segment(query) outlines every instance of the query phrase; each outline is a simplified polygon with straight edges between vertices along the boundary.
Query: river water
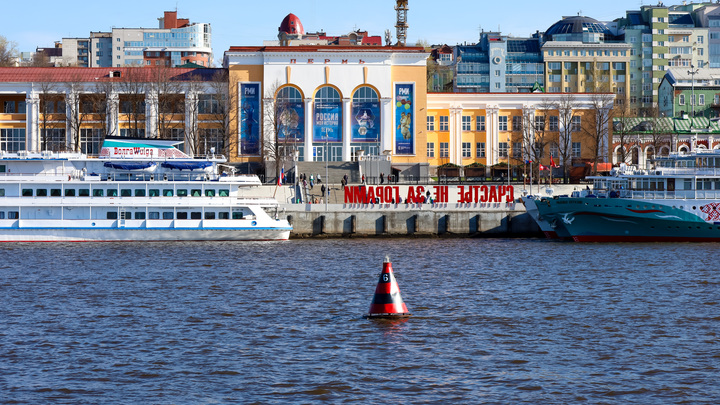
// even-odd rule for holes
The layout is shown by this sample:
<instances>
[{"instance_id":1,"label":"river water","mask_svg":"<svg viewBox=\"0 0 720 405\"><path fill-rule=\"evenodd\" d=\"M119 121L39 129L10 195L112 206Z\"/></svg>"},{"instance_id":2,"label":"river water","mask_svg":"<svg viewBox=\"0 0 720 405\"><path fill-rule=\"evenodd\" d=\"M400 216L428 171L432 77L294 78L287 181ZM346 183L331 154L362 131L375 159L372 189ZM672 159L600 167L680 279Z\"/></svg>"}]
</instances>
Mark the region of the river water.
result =
<instances>
[{"instance_id":1,"label":"river water","mask_svg":"<svg viewBox=\"0 0 720 405\"><path fill-rule=\"evenodd\" d=\"M579 244L533 239L339 239L254 243L140 243L5 244L0 247L0 403L204 404L227 403L591 403L718 403L720 399L720 276L715 244ZM385 254L390 256L404 301L414 316L403 322L383 322L362 319L372 299Z\"/></svg>"}]
</instances>

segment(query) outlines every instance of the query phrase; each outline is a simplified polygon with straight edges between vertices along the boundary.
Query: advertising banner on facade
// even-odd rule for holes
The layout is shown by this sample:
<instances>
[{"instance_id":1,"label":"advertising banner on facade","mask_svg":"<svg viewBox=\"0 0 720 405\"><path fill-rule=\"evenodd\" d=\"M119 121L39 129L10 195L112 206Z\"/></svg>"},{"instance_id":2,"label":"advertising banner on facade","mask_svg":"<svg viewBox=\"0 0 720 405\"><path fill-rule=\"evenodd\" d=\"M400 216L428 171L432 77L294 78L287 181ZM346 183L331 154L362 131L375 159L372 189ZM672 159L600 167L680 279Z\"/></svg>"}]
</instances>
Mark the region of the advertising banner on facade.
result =
<instances>
[{"instance_id":1,"label":"advertising banner on facade","mask_svg":"<svg viewBox=\"0 0 720 405\"><path fill-rule=\"evenodd\" d=\"M240 122L239 135L240 155L246 155L256 156L260 155L260 83L240 83Z\"/></svg>"},{"instance_id":2,"label":"advertising banner on facade","mask_svg":"<svg viewBox=\"0 0 720 405\"><path fill-rule=\"evenodd\" d=\"M342 116L342 105L339 103L316 103L315 107L313 123L314 123L313 134L313 142L342 142L342 136L341 120Z\"/></svg>"},{"instance_id":3,"label":"advertising banner on facade","mask_svg":"<svg viewBox=\"0 0 720 405\"><path fill-rule=\"evenodd\" d=\"M414 155L414 83L405 83L403 84L395 84L394 99L395 97L394 112L395 155Z\"/></svg>"},{"instance_id":4,"label":"advertising banner on facade","mask_svg":"<svg viewBox=\"0 0 720 405\"><path fill-rule=\"evenodd\" d=\"M304 123L305 116L303 102L287 102L277 106L278 132L278 137L280 141L295 143L303 143L305 138Z\"/></svg>"},{"instance_id":5,"label":"advertising banner on facade","mask_svg":"<svg viewBox=\"0 0 720 405\"><path fill-rule=\"evenodd\" d=\"M380 107L379 102L356 102L352 104L352 109L351 142L379 142L380 117Z\"/></svg>"}]
</instances>

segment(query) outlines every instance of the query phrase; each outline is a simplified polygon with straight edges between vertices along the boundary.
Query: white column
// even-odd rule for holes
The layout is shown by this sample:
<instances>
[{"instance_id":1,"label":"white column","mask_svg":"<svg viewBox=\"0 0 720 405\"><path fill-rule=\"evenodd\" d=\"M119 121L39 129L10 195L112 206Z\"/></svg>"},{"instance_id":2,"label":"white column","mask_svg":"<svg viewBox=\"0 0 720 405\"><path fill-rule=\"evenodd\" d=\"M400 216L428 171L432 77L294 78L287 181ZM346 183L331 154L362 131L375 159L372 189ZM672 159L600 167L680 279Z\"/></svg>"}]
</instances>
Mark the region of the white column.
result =
<instances>
[{"instance_id":1,"label":"white column","mask_svg":"<svg viewBox=\"0 0 720 405\"><path fill-rule=\"evenodd\" d=\"M461 151L462 135L462 108L456 107L449 109L449 151L450 163L461 165L462 161Z\"/></svg>"},{"instance_id":2,"label":"white column","mask_svg":"<svg viewBox=\"0 0 720 405\"><path fill-rule=\"evenodd\" d=\"M185 98L185 118L184 127L185 143L184 148L185 153L193 157L200 137L198 125L198 119L197 115L198 111L198 94L194 91L186 91ZM222 151L217 151L215 152L222 153ZM205 152L207 155L208 151Z\"/></svg>"},{"instance_id":3,"label":"white column","mask_svg":"<svg viewBox=\"0 0 720 405\"><path fill-rule=\"evenodd\" d=\"M313 161L313 155L312 151L313 145L312 139L313 129L313 119L312 98L304 98L305 110L305 149L304 160L307 162Z\"/></svg>"},{"instance_id":4,"label":"white column","mask_svg":"<svg viewBox=\"0 0 720 405\"><path fill-rule=\"evenodd\" d=\"M39 104L40 102L38 94L31 92L26 95L26 150L36 152L41 150L39 132Z\"/></svg>"},{"instance_id":5,"label":"white column","mask_svg":"<svg viewBox=\"0 0 720 405\"><path fill-rule=\"evenodd\" d=\"M605 162L609 162L609 155L608 157L609 149L609 125L612 119L612 111L611 107L604 107L605 111L603 112L603 116L606 117L605 121L602 127L602 136L600 148L601 152L601 156ZM657 155L658 151L656 149L653 154Z\"/></svg>"},{"instance_id":6,"label":"white column","mask_svg":"<svg viewBox=\"0 0 720 405\"><path fill-rule=\"evenodd\" d=\"M158 107L159 109L157 94L152 90L146 94L146 120L145 137L150 138L158 138Z\"/></svg>"},{"instance_id":7,"label":"white column","mask_svg":"<svg viewBox=\"0 0 720 405\"><path fill-rule=\"evenodd\" d=\"M73 91L69 90L65 94L66 100L66 142L69 146L70 150L75 150L75 140L76 136L72 123L74 122L76 110L78 108L77 103L77 95Z\"/></svg>"},{"instance_id":8,"label":"white column","mask_svg":"<svg viewBox=\"0 0 720 405\"><path fill-rule=\"evenodd\" d=\"M527 124L530 126L529 133L526 140L524 132L523 135L522 145L525 150L529 151L533 150L535 139L535 108L527 106L523 108L523 116L528 120ZM528 156L528 160L533 160L535 156ZM524 155L522 158L525 159ZM547 123L544 124L547 125Z\"/></svg>"},{"instance_id":9,"label":"white column","mask_svg":"<svg viewBox=\"0 0 720 405\"><path fill-rule=\"evenodd\" d=\"M496 106L486 108L486 147L487 165L490 166L497 164L499 160L498 156L499 140L498 142L499 131L498 126L499 108Z\"/></svg>"},{"instance_id":10,"label":"white column","mask_svg":"<svg viewBox=\"0 0 720 405\"><path fill-rule=\"evenodd\" d=\"M392 99L389 97L383 97L381 100L381 120L380 149L377 154L381 154L386 150L390 150L393 155L395 151L393 147L394 141L393 120L394 118L392 112ZM418 125L416 120L416 125Z\"/></svg>"},{"instance_id":11,"label":"white column","mask_svg":"<svg viewBox=\"0 0 720 405\"><path fill-rule=\"evenodd\" d=\"M352 118L352 107L351 98L343 98L343 113L342 136L342 161L347 162L351 160L351 149L350 145L352 132L351 130Z\"/></svg>"},{"instance_id":12,"label":"white column","mask_svg":"<svg viewBox=\"0 0 720 405\"><path fill-rule=\"evenodd\" d=\"M107 135L114 136L120 136L119 123L119 94L115 92L109 93L109 98L107 101L107 127L108 125Z\"/></svg>"}]
</instances>

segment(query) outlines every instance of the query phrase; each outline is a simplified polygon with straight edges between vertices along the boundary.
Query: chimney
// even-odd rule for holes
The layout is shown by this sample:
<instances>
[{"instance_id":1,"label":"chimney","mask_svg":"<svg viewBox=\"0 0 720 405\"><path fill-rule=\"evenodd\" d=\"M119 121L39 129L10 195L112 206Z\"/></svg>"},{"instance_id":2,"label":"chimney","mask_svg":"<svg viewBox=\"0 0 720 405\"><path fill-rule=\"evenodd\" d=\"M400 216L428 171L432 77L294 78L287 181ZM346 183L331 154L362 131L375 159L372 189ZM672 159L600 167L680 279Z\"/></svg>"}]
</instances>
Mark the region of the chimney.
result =
<instances>
[{"instance_id":1,"label":"chimney","mask_svg":"<svg viewBox=\"0 0 720 405\"><path fill-rule=\"evenodd\" d=\"M161 27L159 28L168 29L173 28L177 28L177 11L165 11L164 13L164 17L161 22Z\"/></svg>"}]
</instances>

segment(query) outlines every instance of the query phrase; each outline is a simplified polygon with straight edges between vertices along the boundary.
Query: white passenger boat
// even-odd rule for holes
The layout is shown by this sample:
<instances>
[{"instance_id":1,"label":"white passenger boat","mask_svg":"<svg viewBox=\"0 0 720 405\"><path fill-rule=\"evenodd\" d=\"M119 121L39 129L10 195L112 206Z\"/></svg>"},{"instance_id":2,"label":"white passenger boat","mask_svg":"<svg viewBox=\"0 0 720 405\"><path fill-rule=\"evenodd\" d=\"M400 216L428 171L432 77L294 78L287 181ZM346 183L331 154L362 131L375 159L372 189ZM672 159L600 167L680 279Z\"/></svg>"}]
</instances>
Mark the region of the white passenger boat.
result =
<instances>
[{"instance_id":1,"label":"white passenger boat","mask_svg":"<svg viewBox=\"0 0 720 405\"><path fill-rule=\"evenodd\" d=\"M278 204L275 199L259 197L260 180L254 175L235 175L232 167L223 165L226 160L221 155L203 159L193 159L174 147L175 141L123 138L107 138L104 142L100 157L93 158L77 153L10 153L0 152L0 241L168 241L191 240L287 240L292 228L286 219L278 219Z\"/></svg>"}]
</instances>

